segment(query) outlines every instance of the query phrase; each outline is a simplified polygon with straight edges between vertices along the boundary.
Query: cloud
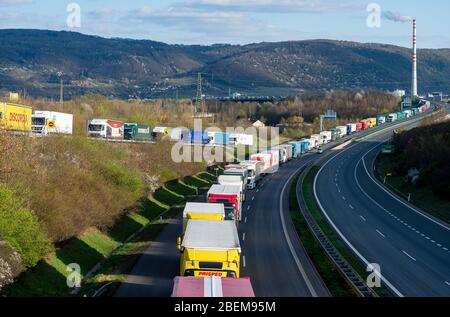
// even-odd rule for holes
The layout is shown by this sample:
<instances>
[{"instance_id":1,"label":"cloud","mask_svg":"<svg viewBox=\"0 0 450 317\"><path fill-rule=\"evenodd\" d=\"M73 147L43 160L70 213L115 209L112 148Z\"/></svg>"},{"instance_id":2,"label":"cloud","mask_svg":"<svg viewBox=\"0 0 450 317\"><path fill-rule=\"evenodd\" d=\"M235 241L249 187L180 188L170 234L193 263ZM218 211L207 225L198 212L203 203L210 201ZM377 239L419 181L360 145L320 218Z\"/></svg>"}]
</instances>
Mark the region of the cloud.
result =
<instances>
[{"instance_id":1,"label":"cloud","mask_svg":"<svg viewBox=\"0 0 450 317\"><path fill-rule=\"evenodd\" d=\"M186 0L179 3L180 6L207 10L217 10L260 13L317 13L332 12L360 8L360 5L356 5L352 3L335 0L330 0L326 1L320 0Z\"/></svg>"},{"instance_id":2,"label":"cloud","mask_svg":"<svg viewBox=\"0 0 450 317\"><path fill-rule=\"evenodd\" d=\"M18 5L29 4L33 3L33 0L0 0L0 6L9 6Z\"/></svg>"},{"instance_id":3,"label":"cloud","mask_svg":"<svg viewBox=\"0 0 450 317\"><path fill-rule=\"evenodd\" d=\"M389 11L384 11L383 13L383 17L388 20L395 22L399 22L403 23L412 22L413 18L414 17L407 16L403 16L397 13L396 13Z\"/></svg>"},{"instance_id":4,"label":"cloud","mask_svg":"<svg viewBox=\"0 0 450 317\"><path fill-rule=\"evenodd\" d=\"M108 19L114 16L115 16L116 12L114 9L105 7L103 8L99 8L88 13L89 15L90 16L95 19Z\"/></svg>"}]
</instances>

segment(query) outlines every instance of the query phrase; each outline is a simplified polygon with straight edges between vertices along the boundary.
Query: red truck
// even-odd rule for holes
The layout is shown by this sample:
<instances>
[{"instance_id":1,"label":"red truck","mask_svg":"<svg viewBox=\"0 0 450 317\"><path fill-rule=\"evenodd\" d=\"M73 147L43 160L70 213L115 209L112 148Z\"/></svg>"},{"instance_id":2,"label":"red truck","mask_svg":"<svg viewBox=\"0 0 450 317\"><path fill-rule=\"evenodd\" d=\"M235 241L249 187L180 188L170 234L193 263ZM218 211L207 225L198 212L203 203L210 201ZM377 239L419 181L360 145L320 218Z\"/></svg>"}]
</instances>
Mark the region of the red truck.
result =
<instances>
[{"instance_id":1,"label":"red truck","mask_svg":"<svg viewBox=\"0 0 450 317\"><path fill-rule=\"evenodd\" d=\"M208 277L203 278L193 277L176 277L174 281L174 288L171 297L184 298L218 297L225 297L234 298L238 297L243 298L247 298L256 297L249 278L238 278L240 279L232 278Z\"/></svg>"},{"instance_id":2,"label":"red truck","mask_svg":"<svg viewBox=\"0 0 450 317\"><path fill-rule=\"evenodd\" d=\"M357 123L356 126L356 132L361 132L362 130L362 123Z\"/></svg>"},{"instance_id":3,"label":"red truck","mask_svg":"<svg viewBox=\"0 0 450 317\"><path fill-rule=\"evenodd\" d=\"M234 220L237 226L242 219L242 211L241 213L242 205L242 195L240 186L228 185L213 185L210 189L207 194L207 203L215 203L224 204L225 208L225 220Z\"/></svg>"},{"instance_id":4,"label":"red truck","mask_svg":"<svg viewBox=\"0 0 450 317\"><path fill-rule=\"evenodd\" d=\"M364 131L370 129L371 125L371 124L370 120L366 120L368 119L364 120L363 120L360 122L361 126L361 131Z\"/></svg>"}]
</instances>

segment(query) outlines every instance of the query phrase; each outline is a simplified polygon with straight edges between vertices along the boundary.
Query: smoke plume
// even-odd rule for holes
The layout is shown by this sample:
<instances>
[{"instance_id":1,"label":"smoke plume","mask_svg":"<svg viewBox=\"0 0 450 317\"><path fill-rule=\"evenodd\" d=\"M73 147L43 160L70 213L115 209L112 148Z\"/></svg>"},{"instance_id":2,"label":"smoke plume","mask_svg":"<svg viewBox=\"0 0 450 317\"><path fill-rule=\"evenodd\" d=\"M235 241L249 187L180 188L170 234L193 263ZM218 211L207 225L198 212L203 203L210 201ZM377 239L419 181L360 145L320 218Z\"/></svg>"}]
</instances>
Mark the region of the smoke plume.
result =
<instances>
[{"instance_id":1,"label":"smoke plume","mask_svg":"<svg viewBox=\"0 0 450 317\"><path fill-rule=\"evenodd\" d=\"M409 16L403 16L397 13L396 13L389 11L384 11L383 14L384 18L391 21L404 23L413 21L413 17Z\"/></svg>"}]
</instances>

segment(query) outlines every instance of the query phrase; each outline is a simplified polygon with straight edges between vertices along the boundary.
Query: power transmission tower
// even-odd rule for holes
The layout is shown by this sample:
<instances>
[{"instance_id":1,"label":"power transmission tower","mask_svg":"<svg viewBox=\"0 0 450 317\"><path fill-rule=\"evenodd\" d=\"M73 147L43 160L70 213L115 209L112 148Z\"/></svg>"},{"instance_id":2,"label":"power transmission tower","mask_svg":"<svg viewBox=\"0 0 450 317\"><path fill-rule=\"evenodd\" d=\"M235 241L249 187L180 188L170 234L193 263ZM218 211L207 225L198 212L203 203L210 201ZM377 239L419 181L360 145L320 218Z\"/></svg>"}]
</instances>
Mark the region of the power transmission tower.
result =
<instances>
[{"instance_id":1,"label":"power transmission tower","mask_svg":"<svg viewBox=\"0 0 450 317\"><path fill-rule=\"evenodd\" d=\"M197 92L195 108L195 113L202 112L204 112L203 102L202 83L202 77L201 73L198 73L197 86Z\"/></svg>"}]
</instances>

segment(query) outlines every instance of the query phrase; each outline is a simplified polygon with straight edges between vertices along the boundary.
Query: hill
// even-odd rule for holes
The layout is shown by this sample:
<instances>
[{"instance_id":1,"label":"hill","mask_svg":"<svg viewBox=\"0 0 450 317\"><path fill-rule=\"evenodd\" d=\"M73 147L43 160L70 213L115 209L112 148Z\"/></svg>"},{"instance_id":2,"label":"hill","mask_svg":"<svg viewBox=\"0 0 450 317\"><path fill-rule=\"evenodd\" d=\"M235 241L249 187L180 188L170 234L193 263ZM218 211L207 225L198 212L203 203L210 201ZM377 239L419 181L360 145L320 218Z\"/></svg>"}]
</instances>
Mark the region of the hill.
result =
<instances>
[{"instance_id":1,"label":"hill","mask_svg":"<svg viewBox=\"0 0 450 317\"><path fill-rule=\"evenodd\" d=\"M24 88L32 96L57 97L59 93L59 81L58 72L62 72L66 88L66 97L90 93L99 93L124 98L132 97L151 98L166 96L173 97L178 90L180 96L191 96L195 95L196 72L205 73L205 88L208 95L226 95L229 89L245 93L283 95L301 90L314 91L328 89L349 89L356 88L385 89L408 88L410 84L411 62L410 49L388 45L324 40L251 44L247 45L217 45L207 46L185 45L170 45L160 42L123 39L108 39L71 32L60 32L36 30L0 30L2 45L0 52L0 90L20 90ZM432 90L446 90L450 83L450 49L428 50L418 52L419 65L420 90L424 92Z\"/></svg>"}]
</instances>

